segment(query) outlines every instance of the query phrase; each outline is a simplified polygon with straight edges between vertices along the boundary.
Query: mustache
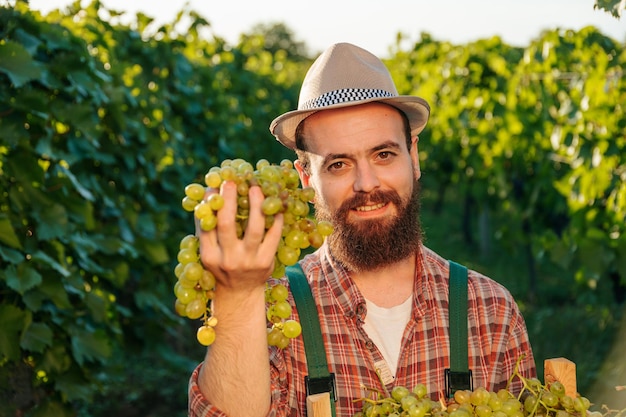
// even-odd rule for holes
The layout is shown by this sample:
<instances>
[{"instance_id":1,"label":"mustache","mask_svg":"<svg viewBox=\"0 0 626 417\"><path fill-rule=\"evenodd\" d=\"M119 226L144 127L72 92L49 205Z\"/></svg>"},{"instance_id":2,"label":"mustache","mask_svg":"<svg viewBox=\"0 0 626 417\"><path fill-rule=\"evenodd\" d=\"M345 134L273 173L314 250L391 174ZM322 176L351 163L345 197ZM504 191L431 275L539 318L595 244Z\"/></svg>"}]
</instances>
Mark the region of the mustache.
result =
<instances>
[{"instance_id":1,"label":"mustache","mask_svg":"<svg viewBox=\"0 0 626 417\"><path fill-rule=\"evenodd\" d=\"M402 201L399 195L394 190L377 190L367 193L358 193L342 203L338 211L338 215L346 215L349 211L368 204L391 203L398 207L402 205Z\"/></svg>"}]
</instances>

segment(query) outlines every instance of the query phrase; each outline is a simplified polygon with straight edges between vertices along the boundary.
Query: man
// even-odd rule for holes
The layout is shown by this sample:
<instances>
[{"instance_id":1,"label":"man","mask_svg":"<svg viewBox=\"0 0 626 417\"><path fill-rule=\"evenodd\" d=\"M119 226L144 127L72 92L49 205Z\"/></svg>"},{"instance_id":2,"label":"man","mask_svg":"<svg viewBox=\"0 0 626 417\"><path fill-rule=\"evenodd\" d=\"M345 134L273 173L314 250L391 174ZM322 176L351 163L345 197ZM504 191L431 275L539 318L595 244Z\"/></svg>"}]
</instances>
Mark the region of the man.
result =
<instances>
[{"instance_id":1,"label":"man","mask_svg":"<svg viewBox=\"0 0 626 417\"><path fill-rule=\"evenodd\" d=\"M298 109L274 119L269 129L281 143L297 152L296 166L303 185L315 188L315 209L317 217L332 221L336 230L319 250L300 262L311 288L319 316L329 368L336 375L336 416L352 416L361 405L353 401L366 395L364 387L390 392L395 385L411 388L419 383L425 384L432 399L444 397L445 371L450 365L448 303L449 262L422 245L418 216L420 167L417 147L418 135L427 124L430 108L422 98L399 95L387 69L377 57L354 45L343 43L331 46L313 64L303 82ZM236 192L234 184L226 183L221 190L226 202L218 214L219 230L200 233L202 263L218 277L212 313L218 318L216 341L208 348L205 360L193 373L190 383L190 416L224 415L233 416L306 416L306 360L302 338L293 339L287 349L267 348L264 286L272 267L282 225L280 216L265 237L260 205L263 197L257 186L250 189L250 218L244 239L237 239L234 220ZM520 356L520 373L526 377L535 377L535 365L524 321L510 293L497 283L471 270L468 279L468 360L475 386L494 391L505 387Z\"/></svg>"}]
</instances>

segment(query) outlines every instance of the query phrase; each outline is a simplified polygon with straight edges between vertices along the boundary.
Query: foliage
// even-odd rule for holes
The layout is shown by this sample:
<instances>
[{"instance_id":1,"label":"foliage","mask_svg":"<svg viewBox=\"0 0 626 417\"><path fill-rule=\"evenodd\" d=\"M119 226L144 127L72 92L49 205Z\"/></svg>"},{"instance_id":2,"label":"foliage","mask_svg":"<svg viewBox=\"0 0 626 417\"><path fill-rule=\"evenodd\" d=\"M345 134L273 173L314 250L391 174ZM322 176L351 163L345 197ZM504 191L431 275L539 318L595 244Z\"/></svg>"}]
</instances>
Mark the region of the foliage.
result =
<instances>
[{"instance_id":1,"label":"foliage","mask_svg":"<svg viewBox=\"0 0 626 417\"><path fill-rule=\"evenodd\" d=\"M623 11L626 7L626 1L622 0L596 0L594 6L595 9L603 10L610 13L613 17L620 18Z\"/></svg>"},{"instance_id":2,"label":"foliage","mask_svg":"<svg viewBox=\"0 0 626 417\"><path fill-rule=\"evenodd\" d=\"M93 416L185 413L186 379L202 354L188 323L173 314L173 268L180 239L193 225L179 206L185 184L201 181L206 169L229 157L277 161L293 157L267 131L269 120L295 106L299 84L310 62L305 48L284 25L258 26L233 47L210 33L210 23L192 10L183 9L173 22L155 28L152 18L138 13L132 26L120 23L119 13L105 8L96 0L83 9L78 1L65 10L42 16L22 1L0 9L0 377L0 403L7 415ZM461 46L435 40L425 33L408 49L397 47L387 61L401 93L423 95L433 106L431 121L419 141L427 210L436 233L426 233L450 255L471 266L499 267L493 274L513 290L524 309L539 360L543 353L581 357L605 351L617 319L612 307L626 280L626 122L624 115L626 53L623 46L591 27L578 31L546 31L525 48L512 47L493 37ZM563 322L545 323L557 313L576 323L603 346L595 350L576 345L576 333L567 346L552 343ZM435 228L441 213L458 214L459 227ZM583 387L595 377L597 362L582 365ZM499 243L497 251L486 245L492 238ZM518 256L520 246L527 250L526 258ZM519 278L529 268L527 282Z\"/></svg>"},{"instance_id":3,"label":"foliage","mask_svg":"<svg viewBox=\"0 0 626 417\"><path fill-rule=\"evenodd\" d=\"M184 381L194 364L188 354L194 339L181 343L185 328L173 313L173 255L181 235L190 231L189 219L179 209L184 185L223 158L238 155L278 156L284 150L270 136L266 123L254 123L286 109L293 96L288 86L294 75L285 52L265 53L260 46L231 49L219 39L203 40L198 33L208 23L194 13L180 14L177 21L159 28L153 37L143 35L151 20L141 14L137 16L138 31L99 18L103 8L96 0L82 10L78 1L64 13L54 12L44 19L19 1L14 8L0 8L0 82L0 172L0 254L2 258L0 320L4 323L0 332L1 374L22 376L5 387L11 414L30 409L32 415L72 415L75 408L92 402L98 391L108 392L125 373L126 356L168 358L186 364L177 380ZM187 17L191 20L183 36L174 30ZM166 343L167 350L153 348L155 343ZM184 399L184 382L176 394ZM30 390L21 389L25 380ZM256 137L256 141L235 140Z\"/></svg>"}]
</instances>

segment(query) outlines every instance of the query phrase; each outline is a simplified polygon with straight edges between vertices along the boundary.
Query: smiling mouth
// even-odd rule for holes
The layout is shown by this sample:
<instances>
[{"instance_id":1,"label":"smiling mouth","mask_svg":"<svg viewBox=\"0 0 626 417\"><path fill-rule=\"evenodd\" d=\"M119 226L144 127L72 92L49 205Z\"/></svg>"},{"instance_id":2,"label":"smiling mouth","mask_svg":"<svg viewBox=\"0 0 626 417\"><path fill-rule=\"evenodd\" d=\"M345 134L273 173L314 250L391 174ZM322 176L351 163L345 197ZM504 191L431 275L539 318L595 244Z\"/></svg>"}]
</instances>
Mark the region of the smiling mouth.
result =
<instances>
[{"instance_id":1,"label":"smiling mouth","mask_svg":"<svg viewBox=\"0 0 626 417\"><path fill-rule=\"evenodd\" d=\"M354 210L361 212L367 212L377 210L385 206L387 204L383 203L377 203L379 204L363 206L356 207L356 209Z\"/></svg>"}]
</instances>

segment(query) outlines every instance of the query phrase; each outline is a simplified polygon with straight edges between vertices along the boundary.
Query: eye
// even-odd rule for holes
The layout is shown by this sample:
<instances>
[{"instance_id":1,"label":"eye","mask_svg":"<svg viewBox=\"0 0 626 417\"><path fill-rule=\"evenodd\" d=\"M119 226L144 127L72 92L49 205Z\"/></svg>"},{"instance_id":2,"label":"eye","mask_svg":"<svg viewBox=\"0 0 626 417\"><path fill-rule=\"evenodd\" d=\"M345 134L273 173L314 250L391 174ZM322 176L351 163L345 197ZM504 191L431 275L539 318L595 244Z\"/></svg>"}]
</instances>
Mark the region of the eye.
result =
<instances>
[{"instance_id":1,"label":"eye","mask_svg":"<svg viewBox=\"0 0 626 417\"><path fill-rule=\"evenodd\" d=\"M395 152L386 150L387 151L382 151L377 154L377 159L381 161L387 161L393 158L396 154Z\"/></svg>"},{"instance_id":2,"label":"eye","mask_svg":"<svg viewBox=\"0 0 626 417\"><path fill-rule=\"evenodd\" d=\"M344 162L341 161L337 161L332 163L328 166L328 170L331 171L339 170L345 166Z\"/></svg>"}]
</instances>

